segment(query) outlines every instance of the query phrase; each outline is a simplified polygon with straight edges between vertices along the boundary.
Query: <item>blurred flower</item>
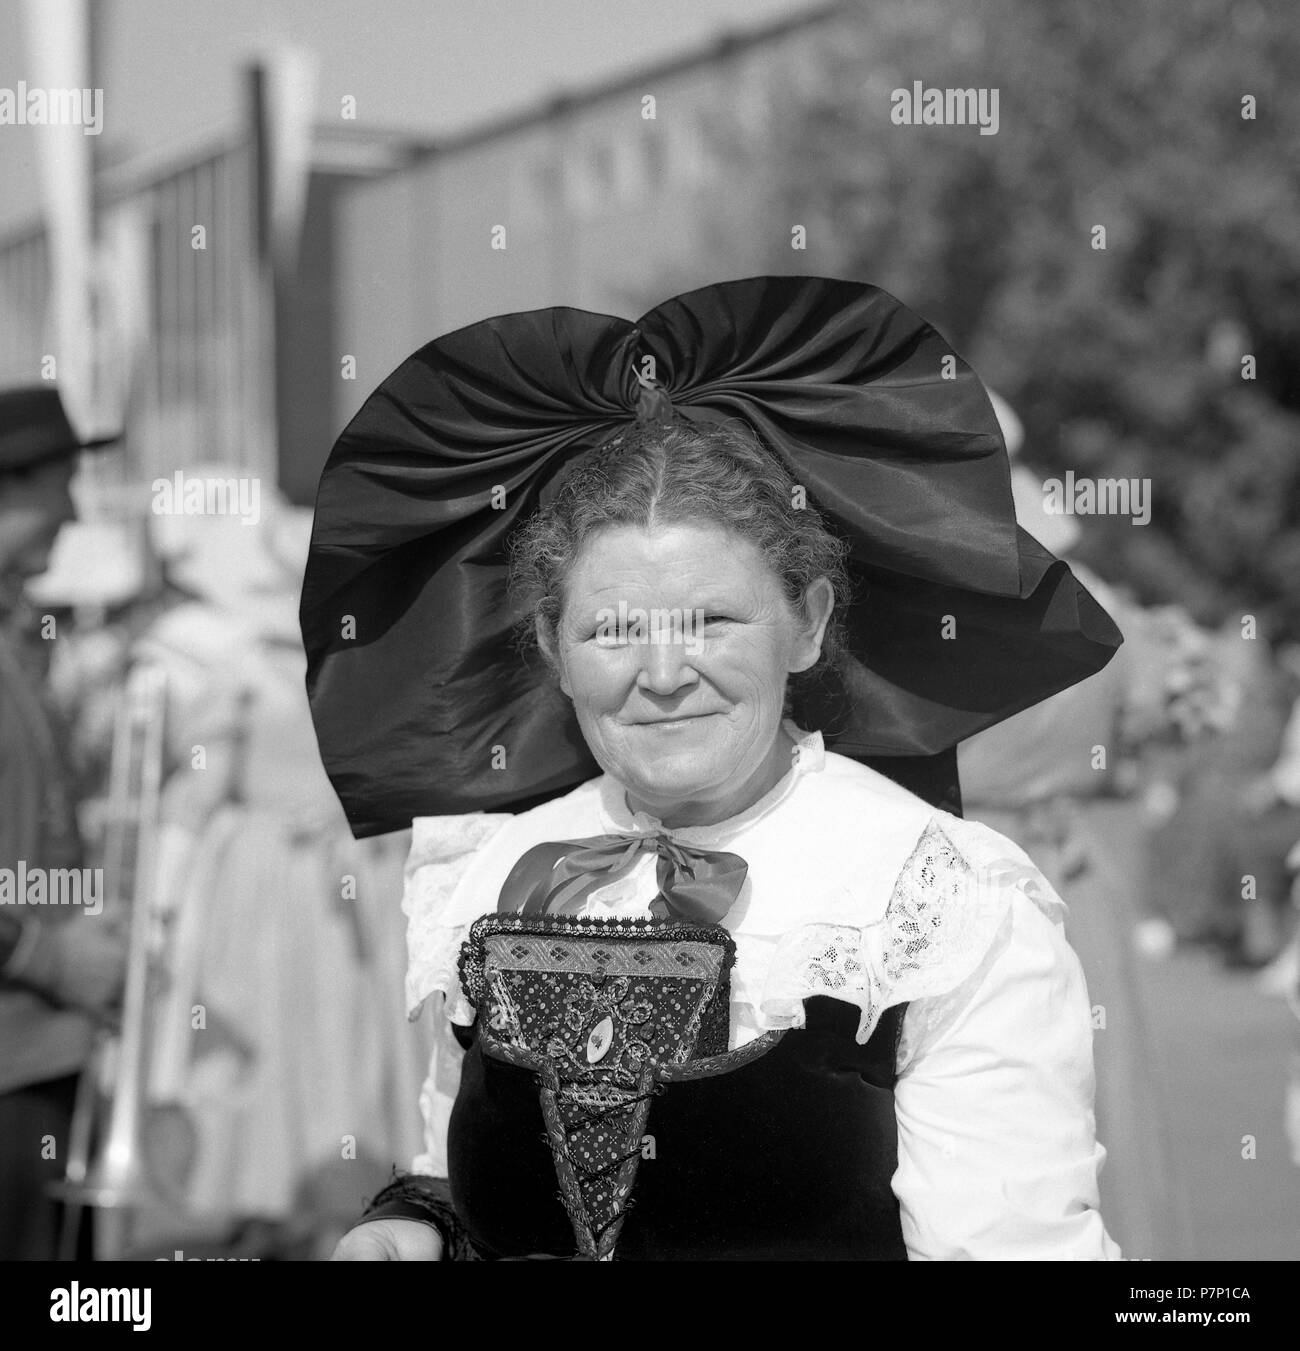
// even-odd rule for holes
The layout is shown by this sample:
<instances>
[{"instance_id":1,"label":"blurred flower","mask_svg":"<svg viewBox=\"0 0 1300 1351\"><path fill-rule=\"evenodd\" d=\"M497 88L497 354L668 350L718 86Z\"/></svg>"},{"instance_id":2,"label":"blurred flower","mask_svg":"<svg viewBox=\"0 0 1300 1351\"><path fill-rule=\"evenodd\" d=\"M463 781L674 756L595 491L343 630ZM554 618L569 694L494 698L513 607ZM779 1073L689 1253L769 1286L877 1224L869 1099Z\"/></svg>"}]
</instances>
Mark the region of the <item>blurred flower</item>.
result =
<instances>
[{"instance_id":1,"label":"blurred flower","mask_svg":"<svg viewBox=\"0 0 1300 1351\"><path fill-rule=\"evenodd\" d=\"M1148 742L1185 743L1227 731L1234 722L1243 696L1239 680L1220 660L1209 634L1197 626L1182 606L1166 606L1142 610L1142 636L1151 653L1147 678L1135 682L1134 691L1121 712L1121 734L1131 747Z\"/></svg>"}]
</instances>

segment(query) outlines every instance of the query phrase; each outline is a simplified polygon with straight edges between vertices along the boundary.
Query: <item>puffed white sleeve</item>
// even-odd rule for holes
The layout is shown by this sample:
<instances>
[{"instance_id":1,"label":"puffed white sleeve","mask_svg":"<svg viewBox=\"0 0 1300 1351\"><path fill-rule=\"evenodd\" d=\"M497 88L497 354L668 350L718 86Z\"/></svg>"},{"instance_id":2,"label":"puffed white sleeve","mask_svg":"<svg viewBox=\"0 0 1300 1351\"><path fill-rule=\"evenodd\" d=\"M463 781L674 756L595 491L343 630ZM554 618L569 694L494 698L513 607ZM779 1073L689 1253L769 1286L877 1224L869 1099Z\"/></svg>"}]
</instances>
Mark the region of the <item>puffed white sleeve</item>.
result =
<instances>
[{"instance_id":1,"label":"puffed white sleeve","mask_svg":"<svg viewBox=\"0 0 1300 1351\"><path fill-rule=\"evenodd\" d=\"M461 884L474 860L512 818L509 814L476 814L464 816L417 818L412 823L412 846L404 871L403 910L407 918L407 960L406 993L409 1018L433 1017L435 1030L428 1072L418 1099L424 1123L422 1152L413 1160L411 1172L446 1178L447 1174L447 1125L459 1086L463 1051L453 1032L453 1023L470 1024L474 1015L460 988L457 964L460 949L472 921L491 907L492 897L485 902L466 894Z\"/></svg>"},{"instance_id":2,"label":"puffed white sleeve","mask_svg":"<svg viewBox=\"0 0 1300 1351\"><path fill-rule=\"evenodd\" d=\"M1099 1210L1098 1176L1106 1155L1095 1136L1091 1011L1081 964L1064 936L1062 903L1019 847L983 827L954 822L949 833L974 844L976 854L998 854L1016 876L981 871L1000 892L996 933L977 967L954 988L913 1001L905 1014L895 1098L899 1163L892 1184L900 1205L904 1238L911 1260L1119 1260L1119 1248L1106 1232Z\"/></svg>"},{"instance_id":3,"label":"puffed white sleeve","mask_svg":"<svg viewBox=\"0 0 1300 1351\"><path fill-rule=\"evenodd\" d=\"M423 1121L423 1151L412 1161L411 1172L442 1178L448 1177L447 1150L447 1133L450 1116L459 1089L463 1051L452 1030L452 1024L445 1012L442 998L438 998L432 1012L436 1025L428 1072L420 1093L419 1104Z\"/></svg>"}]
</instances>

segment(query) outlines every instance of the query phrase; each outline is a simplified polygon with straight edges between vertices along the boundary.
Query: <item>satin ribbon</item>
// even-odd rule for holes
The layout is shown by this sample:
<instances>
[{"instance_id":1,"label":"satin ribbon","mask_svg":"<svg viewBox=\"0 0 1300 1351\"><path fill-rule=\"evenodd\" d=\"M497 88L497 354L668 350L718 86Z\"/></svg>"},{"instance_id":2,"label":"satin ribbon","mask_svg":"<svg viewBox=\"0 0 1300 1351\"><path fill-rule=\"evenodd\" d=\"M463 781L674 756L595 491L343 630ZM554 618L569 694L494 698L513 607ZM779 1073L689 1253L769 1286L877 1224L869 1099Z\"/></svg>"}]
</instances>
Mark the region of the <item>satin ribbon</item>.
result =
<instances>
[{"instance_id":1,"label":"satin ribbon","mask_svg":"<svg viewBox=\"0 0 1300 1351\"><path fill-rule=\"evenodd\" d=\"M747 862L735 854L693 848L672 838L667 832L655 830L642 833L604 835L576 840L546 842L529 849L517 862L501 888L498 911L534 914L579 914L592 892L631 873L643 852L656 852L659 894L651 904L649 913L656 918L672 918L699 924L718 924L736 901L747 874Z\"/></svg>"}]
</instances>

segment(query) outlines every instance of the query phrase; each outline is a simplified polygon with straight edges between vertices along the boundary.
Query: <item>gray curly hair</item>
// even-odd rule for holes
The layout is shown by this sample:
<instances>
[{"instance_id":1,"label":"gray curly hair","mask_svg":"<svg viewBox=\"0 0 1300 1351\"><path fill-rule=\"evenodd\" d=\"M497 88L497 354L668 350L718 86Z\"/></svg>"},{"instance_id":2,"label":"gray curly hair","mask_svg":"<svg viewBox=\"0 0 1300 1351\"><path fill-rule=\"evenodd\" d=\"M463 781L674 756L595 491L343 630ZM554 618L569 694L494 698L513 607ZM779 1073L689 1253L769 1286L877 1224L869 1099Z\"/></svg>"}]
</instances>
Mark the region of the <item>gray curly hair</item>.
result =
<instances>
[{"instance_id":1,"label":"gray curly hair","mask_svg":"<svg viewBox=\"0 0 1300 1351\"><path fill-rule=\"evenodd\" d=\"M838 616L848 598L847 545L830 531L819 512L802 502L794 480L742 422L696 425L680 419L672 425L638 424L606 443L564 480L554 500L526 523L512 539L512 588L525 602L529 634L537 624L548 641L541 646L549 664L564 604L564 586L573 564L592 534L611 526L702 522L720 525L747 538L760 549L795 613L806 618L806 589L821 576L834 588L835 606L817 665L793 679L808 678L837 660L844 640Z\"/></svg>"}]
</instances>

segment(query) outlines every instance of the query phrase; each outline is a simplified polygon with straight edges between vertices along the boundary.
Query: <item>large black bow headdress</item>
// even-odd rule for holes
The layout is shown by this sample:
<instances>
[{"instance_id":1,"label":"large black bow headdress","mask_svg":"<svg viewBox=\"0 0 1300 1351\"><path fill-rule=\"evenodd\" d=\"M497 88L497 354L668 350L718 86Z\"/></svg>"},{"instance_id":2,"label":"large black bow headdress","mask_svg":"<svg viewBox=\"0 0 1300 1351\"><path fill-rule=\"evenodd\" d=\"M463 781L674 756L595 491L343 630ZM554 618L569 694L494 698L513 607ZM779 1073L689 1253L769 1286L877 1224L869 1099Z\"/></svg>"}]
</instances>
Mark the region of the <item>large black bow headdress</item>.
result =
<instances>
[{"instance_id":1,"label":"large black bow headdress","mask_svg":"<svg viewBox=\"0 0 1300 1351\"><path fill-rule=\"evenodd\" d=\"M759 277L705 287L657 306L636 322L563 307L493 317L435 340L412 355L376 389L337 441L322 475L301 610L311 704L323 761L358 836L402 828L416 815L517 808L571 787L599 772L548 672L520 655L517 605L507 593L507 538L553 493L563 473L637 418L739 419L753 428L850 546L855 598L847 615L847 660L803 721L820 727L833 749L858 758L930 756L1097 671L1122 641L1114 624L1064 565L1015 525L1005 447L988 396L976 376L936 331L885 292L864 284L805 277Z\"/></svg>"}]
</instances>

